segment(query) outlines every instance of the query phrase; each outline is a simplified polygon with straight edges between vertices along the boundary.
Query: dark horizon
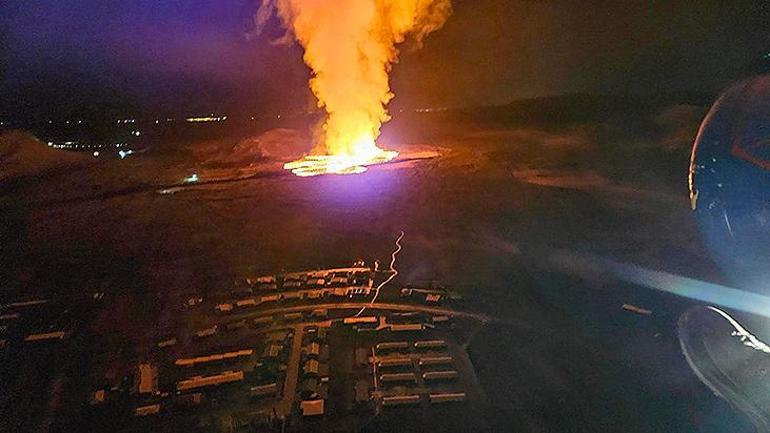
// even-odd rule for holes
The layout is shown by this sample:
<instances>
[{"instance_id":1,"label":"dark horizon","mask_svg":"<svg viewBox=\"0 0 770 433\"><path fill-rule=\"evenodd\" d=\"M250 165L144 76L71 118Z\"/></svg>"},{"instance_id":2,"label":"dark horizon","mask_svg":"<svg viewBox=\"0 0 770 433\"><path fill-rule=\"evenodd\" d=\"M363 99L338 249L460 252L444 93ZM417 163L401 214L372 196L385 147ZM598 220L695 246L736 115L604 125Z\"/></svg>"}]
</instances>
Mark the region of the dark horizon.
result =
<instances>
[{"instance_id":1,"label":"dark horizon","mask_svg":"<svg viewBox=\"0 0 770 433\"><path fill-rule=\"evenodd\" d=\"M675 92L714 94L741 75L770 48L770 38L763 27L770 17L770 9L749 1L726 3L711 1L694 5L684 1L662 2L595 2L589 7L583 2L566 1L488 0L475 1L455 0L455 11L443 29L430 36L420 51L406 43L390 78L396 97L390 109L449 106L453 107L499 105L522 99L569 94L655 94ZM0 117L59 118L107 113L122 114L142 112L187 114L208 111L265 112L302 111L313 107L313 97L307 89L308 69L302 64L299 46L274 46L270 40L281 33L276 22L271 32L258 38L246 37L253 28L252 17L260 2L253 0L202 0L191 2L139 1L128 4L109 1L75 0L55 5L37 1L9 1L0 6Z\"/></svg>"}]
</instances>

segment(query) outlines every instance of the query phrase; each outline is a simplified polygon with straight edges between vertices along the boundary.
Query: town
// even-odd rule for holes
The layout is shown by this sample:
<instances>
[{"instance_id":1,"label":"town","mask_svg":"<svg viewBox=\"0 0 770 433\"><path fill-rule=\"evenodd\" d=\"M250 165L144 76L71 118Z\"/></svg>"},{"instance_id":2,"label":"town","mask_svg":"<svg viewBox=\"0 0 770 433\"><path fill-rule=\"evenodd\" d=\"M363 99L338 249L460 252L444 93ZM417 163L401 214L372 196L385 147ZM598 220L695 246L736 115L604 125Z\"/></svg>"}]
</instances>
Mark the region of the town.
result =
<instances>
[{"instance_id":1,"label":"town","mask_svg":"<svg viewBox=\"0 0 770 433\"><path fill-rule=\"evenodd\" d=\"M455 424L473 429L480 421L468 415L482 409L486 399L466 350L474 331L492 319L484 315L460 309L461 300L444 288L382 286L392 271L382 271L358 261L353 267L325 269L243 278L228 290L182 300L177 311L182 326L159 341L146 353L125 354L103 353L97 357L106 362L92 366L98 372L82 400L82 410L94 413L89 419L128 419L120 424L119 431L177 431L183 426L215 431L287 431L312 430L357 431L393 417L413 417L416 423L438 417L445 420L455 414ZM70 308L45 299L33 299L2 304L3 333L2 350L19 354L42 350L60 351L79 336L70 323L34 324L23 320L32 312L40 321L40 309ZM91 296L95 309L102 294Z\"/></svg>"}]
</instances>

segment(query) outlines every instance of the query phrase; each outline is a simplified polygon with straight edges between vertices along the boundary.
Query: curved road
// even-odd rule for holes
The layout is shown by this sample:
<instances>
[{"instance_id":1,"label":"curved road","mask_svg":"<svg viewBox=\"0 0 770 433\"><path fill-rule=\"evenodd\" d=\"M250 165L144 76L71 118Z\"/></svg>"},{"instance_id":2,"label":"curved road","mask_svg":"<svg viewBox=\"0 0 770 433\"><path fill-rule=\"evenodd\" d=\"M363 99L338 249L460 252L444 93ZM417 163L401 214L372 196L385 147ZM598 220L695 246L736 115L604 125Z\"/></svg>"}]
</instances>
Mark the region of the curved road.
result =
<instances>
[{"instance_id":1,"label":"curved road","mask_svg":"<svg viewBox=\"0 0 770 433\"><path fill-rule=\"evenodd\" d=\"M372 303L365 301L360 302L343 302L290 306L247 312L231 314L226 317L235 319L239 318L255 316L261 316L290 313L315 310L320 309L359 309L363 307L376 310L388 310L409 312L418 311L432 314L447 315L471 318L485 322L499 321L492 317L481 313L470 312L454 310L443 307L434 307L419 305L402 304L386 302L380 302Z\"/></svg>"}]
</instances>

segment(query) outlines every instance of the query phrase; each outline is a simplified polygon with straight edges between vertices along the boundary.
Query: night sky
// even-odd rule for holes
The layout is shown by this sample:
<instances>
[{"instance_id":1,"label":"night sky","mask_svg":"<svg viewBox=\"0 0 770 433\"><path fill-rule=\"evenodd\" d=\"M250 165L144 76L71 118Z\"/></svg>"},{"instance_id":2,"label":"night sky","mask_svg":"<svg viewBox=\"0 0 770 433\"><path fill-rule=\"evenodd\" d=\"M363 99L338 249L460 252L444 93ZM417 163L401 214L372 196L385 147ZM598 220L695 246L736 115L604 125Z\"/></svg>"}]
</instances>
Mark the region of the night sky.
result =
<instances>
[{"instance_id":1,"label":"night sky","mask_svg":"<svg viewBox=\"0 0 770 433\"><path fill-rule=\"evenodd\" d=\"M634 93L680 91L714 92L743 73L753 61L770 50L770 5L764 1L685 1L455 0L455 12L443 29L430 36L420 52L406 46L392 76L396 107L496 105L521 98L578 92L597 93ZM269 39L281 34L276 21L272 33L255 38L245 37L253 28L252 17L258 6L258 0L6 0L0 3L0 115L62 115L100 111L145 110L170 113L218 110L281 111L306 108L312 101L306 88L307 73L298 47L272 46Z\"/></svg>"}]
</instances>

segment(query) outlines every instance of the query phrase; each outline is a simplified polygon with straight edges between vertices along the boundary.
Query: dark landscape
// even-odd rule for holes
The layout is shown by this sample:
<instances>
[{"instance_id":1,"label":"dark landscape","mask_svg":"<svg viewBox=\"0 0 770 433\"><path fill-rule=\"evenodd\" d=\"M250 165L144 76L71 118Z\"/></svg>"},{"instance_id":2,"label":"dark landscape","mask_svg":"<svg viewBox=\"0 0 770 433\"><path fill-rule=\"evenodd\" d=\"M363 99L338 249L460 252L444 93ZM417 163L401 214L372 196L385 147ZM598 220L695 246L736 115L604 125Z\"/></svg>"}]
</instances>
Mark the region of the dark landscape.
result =
<instances>
[{"instance_id":1,"label":"dark landscape","mask_svg":"<svg viewBox=\"0 0 770 433\"><path fill-rule=\"evenodd\" d=\"M356 258L386 266L396 237L404 231L395 280L387 287L442 287L456 294L453 307L491 317L480 325L452 325L458 341L468 341L468 354L486 398L476 405L479 431L702 431L752 431L745 422L695 378L680 351L674 327L679 314L695 302L573 269L567 272L551 260L557 252L595 256L718 283L720 276L701 244L687 194L687 168L692 141L712 95L671 95L650 98L575 96L534 99L489 108L398 112L384 130L381 144L401 152L400 159L358 175L300 179L281 169L281 164L306 152L311 118L303 115L257 120L230 118L219 126L185 126L166 137L147 118L130 127L148 132L130 142L139 152L120 159L113 149L94 157L90 151L69 151L46 145L54 134L50 128L4 129L0 138L0 252L3 301L51 299L50 313L31 319L19 308L24 323L3 328L8 346L1 349L3 393L1 431L104 431L108 417L96 418L88 396L108 378L157 356L157 343L196 329L197 323L182 307L189 299L202 298L208 315L217 302L226 302L245 278L297 270L347 266ZM413 422L397 424L387 414L360 428L366 431L423 431L434 422L412 413ZM164 431L227 431L231 428L183 417L161 424ZM68 337L41 348L22 341L25 334L66 329ZM145 431L130 415L110 428L119 431ZM621 308L626 303L652 311L648 316ZM445 416L447 430L469 431Z\"/></svg>"}]
</instances>

